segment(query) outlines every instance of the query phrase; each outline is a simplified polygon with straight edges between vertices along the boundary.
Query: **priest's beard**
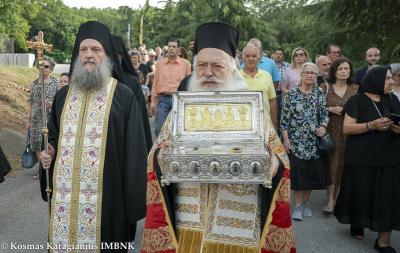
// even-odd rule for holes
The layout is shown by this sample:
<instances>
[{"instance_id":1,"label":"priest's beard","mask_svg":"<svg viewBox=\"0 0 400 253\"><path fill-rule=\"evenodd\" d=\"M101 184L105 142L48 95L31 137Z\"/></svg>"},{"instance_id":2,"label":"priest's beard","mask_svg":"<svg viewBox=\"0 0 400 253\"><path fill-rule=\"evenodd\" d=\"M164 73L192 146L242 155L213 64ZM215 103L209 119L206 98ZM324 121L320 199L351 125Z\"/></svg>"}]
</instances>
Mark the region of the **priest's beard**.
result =
<instances>
[{"instance_id":1,"label":"priest's beard","mask_svg":"<svg viewBox=\"0 0 400 253\"><path fill-rule=\"evenodd\" d=\"M108 57L100 64L95 66L89 69L82 65L79 59L76 60L73 66L73 74L71 80L71 84L75 86L82 91L98 90L104 87L109 81L112 75L112 63Z\"/></svg>"},{"instance_id":2,"label":"priest's beard","mask_svg":"<svg viewBox=\"0 0 400 253\"><path fill-rule=\"evenodd\" d=\"M188 90L191 91L230 91L247 90L244 80L236 66L234 62L230 66L232 70L224 80L217 79L215 76L209 77L200 77L200 78L196 75L196 71L192 72L194 73L190 79L188 85ZM202 84L205 81L212 81L216 83L216 85L210 87Z\"/></svg>"}]
</instances>

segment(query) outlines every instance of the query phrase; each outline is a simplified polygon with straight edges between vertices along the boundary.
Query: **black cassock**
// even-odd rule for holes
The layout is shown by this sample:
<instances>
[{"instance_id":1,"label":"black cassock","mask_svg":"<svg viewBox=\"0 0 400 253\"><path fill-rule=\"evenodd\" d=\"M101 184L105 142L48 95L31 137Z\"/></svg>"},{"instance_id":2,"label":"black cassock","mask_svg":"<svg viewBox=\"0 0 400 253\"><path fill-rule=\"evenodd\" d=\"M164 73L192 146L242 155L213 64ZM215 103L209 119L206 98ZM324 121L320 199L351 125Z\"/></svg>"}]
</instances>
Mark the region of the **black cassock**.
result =
<instances>
[{"instance_id":1,"label":"black cassock","mask_svg":"<svg viewBox=\"0 0 400 253\"><path fill-rule=\"evenodd\" d=\"M152 139L151 130L149 122L148 113L141 85L136 77L126 72L123 72L123 75L124 81L130 89L131 89L135 96L139 110L142 120L144 129L145 139L147 147L147 151L150 151L151 148L153 143Z\"/></svg>"},{"instance_id":2,"label":"black cassock","mask_svg":"<svg viewBox=\"0 0 400 253\"><path fill-rule=\"evenodd\" d=\"M123 84L118 82L116 86L112 102L109 118L103 176L103 190L101 220L101 242L127 242L132 240L132 229L135 225L137 221L145 217L146 211L146 177L147 151L143 127L139 110L133 92ZM68 86L61 89L57 94L53 102L51 114L48 124L49 134L49 143L57 150L61 115L68 90ZM47 199L45 190L46 186L45 171L41 168L40 179L42 196L45 201ZM53 163L50 169L50 177L52 182L55 157Z\"/></svg>"},{"instance_id":3,"label":"black cassock","mask_svg":"<svg viewBox=\"0 0 400 253\"><path fill-rule=\"evenodd\" d=\"M2 150L1 145L0 148L0 182L1 184L4 180L4 176L8 174L11 170L11 167L5 155Z\"/></svg>"}]
</instances>

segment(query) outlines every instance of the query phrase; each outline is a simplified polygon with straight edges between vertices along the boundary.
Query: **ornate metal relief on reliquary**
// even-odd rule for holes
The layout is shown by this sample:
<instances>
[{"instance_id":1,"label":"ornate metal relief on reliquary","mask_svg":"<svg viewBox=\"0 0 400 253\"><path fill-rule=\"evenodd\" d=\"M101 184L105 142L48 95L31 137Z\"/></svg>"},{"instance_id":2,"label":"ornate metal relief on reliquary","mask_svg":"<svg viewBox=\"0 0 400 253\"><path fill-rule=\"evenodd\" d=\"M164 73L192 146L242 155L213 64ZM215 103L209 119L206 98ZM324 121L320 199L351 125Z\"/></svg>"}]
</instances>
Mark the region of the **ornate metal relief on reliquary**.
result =
<instances>
[{"instance_id":1,"label":"ornate metal relief on reliquary","mask_svg":"<svg viewBox=\"0 0 400 253\"><path fill-rule=\"evenodd\" d=\"M269 171L269 155L265 147L265 141L268 137L264 135L269 132L264 122L263 97L261 92L179 92L173 95L173 102L171 119L169 127L169 138L170 144L163 154L163 167L161 183L166 186L172 183L194 182L201 183L257 184L270 188L272 183Z\"/></svg>"}]
</instances>

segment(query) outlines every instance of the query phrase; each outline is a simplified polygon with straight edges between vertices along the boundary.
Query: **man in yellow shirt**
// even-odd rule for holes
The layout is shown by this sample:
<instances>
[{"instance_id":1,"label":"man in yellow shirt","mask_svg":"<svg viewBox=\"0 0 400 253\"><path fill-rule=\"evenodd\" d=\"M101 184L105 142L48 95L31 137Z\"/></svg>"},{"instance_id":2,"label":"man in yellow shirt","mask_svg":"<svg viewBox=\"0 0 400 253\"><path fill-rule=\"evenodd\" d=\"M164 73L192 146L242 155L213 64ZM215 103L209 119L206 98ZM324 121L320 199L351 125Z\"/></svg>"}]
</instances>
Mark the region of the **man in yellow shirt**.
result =
<instances>
[{"instance_id":1,"label":"man in yellow shirt","mask_svg":"<svg viewBox=\"0 0 400 253\"><path fill-rule=\"evenodd\" d=\"M246 85L249 90L258 91L262 91L264 99L264 107L265 111L270 113L271 119L275 128L278 129L277 110L276 95L271 75L267 72L257 68L257 64L259 63L260 57L258 48L252 45L249 45L244 48L242 54L243 54L244 68L240 71L245 81Z\"/></svg>"}]
</instances>

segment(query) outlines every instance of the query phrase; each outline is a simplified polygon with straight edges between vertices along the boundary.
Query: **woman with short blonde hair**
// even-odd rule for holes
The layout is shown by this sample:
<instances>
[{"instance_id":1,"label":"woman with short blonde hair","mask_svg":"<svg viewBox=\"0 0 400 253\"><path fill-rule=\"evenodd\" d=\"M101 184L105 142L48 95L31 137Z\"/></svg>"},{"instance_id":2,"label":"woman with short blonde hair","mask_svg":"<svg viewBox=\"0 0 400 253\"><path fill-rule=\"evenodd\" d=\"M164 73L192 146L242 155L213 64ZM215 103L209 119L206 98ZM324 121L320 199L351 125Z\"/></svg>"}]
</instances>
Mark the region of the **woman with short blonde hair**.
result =
<instances>
[{"instance_id":1,"label":"woman with short blonde hair","mask_svg":"<svg viewBox=\"0 0 400 253\"><path fill-rule=\"evenodd\" d=\"M310 56L308 52L304 48L298 47L293 50L291 60L291 68L286 69L286 70L283 75L280 86L282 93L285 94L291 89L296 87L299 84L300 80L300 76L301 68L303 64L310 61ZM318 69L317 72L318 74Z\"/></svg>"}]
</instances>

